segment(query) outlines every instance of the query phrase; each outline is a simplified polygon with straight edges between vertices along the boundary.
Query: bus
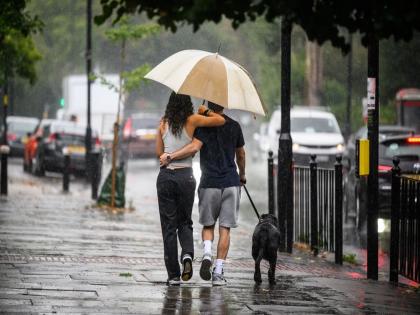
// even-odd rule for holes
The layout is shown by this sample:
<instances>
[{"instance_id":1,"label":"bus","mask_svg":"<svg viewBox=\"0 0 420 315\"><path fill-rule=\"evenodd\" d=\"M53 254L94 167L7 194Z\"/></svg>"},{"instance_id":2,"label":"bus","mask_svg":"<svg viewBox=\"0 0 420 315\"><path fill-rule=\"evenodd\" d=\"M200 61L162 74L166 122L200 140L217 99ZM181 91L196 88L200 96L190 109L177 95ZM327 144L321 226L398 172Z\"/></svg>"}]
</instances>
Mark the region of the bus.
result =
<instances>
[{"instance_id":1,"label":"bus","mask_svg":"<svg viewBox=\"0 0 420 315\"><path fill-rule=\"evenodd\" d=\"M398 91L396 95L397 114L398 118L398 124L404 126L411 127L415 128L417 133L420 133L420 89L412 88L406 88Z\"/></svg>"}]
</instances>

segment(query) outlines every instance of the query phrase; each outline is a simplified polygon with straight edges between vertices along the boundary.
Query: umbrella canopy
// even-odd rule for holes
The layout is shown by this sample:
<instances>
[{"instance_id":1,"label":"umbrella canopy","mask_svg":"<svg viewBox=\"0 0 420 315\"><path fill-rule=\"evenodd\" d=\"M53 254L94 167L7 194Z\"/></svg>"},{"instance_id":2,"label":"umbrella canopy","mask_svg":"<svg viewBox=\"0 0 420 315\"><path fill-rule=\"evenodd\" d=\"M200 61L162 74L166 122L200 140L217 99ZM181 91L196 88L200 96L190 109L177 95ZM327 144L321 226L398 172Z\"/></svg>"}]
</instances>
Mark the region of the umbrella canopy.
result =
<instances>
[{"instance_id":1,"label":"umbrella canopy","mask_svg":"<svg viewBox=\"0 0 420 315\"><path fill-rule=\"evenodd\" d=\"M218 54L199 50L183 50L167 58L151 70L145 77L146 78L159 82L169 87L177 93L189 95L216 103L226 108L243 110L265 116L266 111L258 92L248 72L240 65Z\"/></svg>"}]
</instances>

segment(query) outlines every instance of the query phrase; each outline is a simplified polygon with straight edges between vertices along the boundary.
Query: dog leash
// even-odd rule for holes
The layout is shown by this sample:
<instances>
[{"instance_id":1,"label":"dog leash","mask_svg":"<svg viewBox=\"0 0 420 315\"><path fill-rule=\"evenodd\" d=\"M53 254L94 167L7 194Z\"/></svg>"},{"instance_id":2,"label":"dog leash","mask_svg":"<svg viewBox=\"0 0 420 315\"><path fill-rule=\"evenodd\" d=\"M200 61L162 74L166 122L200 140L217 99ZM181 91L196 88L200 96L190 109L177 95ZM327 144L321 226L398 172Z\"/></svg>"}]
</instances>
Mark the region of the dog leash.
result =
<instances>
[{"instance_id":1,"label":"dog leash","mask_svg":"<svg viewBox=\"0 0 420 315\"><path fill-rule=\"evenodd\" d=\"M258 219L259 220L260 220L260 216L252 199L245 185L243 185L244 188L247 195L254 210Z\"/></svg>"}]
</instances>

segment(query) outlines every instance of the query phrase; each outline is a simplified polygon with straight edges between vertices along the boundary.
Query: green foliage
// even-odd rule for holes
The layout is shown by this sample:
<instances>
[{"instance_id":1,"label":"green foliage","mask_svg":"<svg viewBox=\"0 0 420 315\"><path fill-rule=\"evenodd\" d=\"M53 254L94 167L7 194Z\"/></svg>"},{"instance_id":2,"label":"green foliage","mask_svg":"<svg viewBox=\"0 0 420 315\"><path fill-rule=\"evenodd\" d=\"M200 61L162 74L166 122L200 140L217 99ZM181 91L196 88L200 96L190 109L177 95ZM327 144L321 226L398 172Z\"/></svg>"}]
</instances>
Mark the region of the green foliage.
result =
<instances>
[{"instance_id":1,"label":"green foliage","mask_svg":"<svg viewBox=\"0 0 420 315\"><path fill-rule=\"evenodd\" d=\"M129 93L136 89L137 89L143 84L148 82L150 82L143 77L151 70L151 69L150 65L146 64L144 64L130 71L125 71L121 74L123 79L124 85L124 91L125 93Z\"/></svg>"},{"instance_id":2,"label":"green foliage","mask_svg":"<svg viewBox=\"0 0 420 315\"><path fill-rule=\"evenodd\" d=\"M420 74L419 76L420 62L419 54L420 50L420 32L415 32L413 39L410 43L394 43L393 41L389 40L381 42L380 49L380 86L381 100L386 100L387 103L394 98L398 90L402 88L413 87L420 88Z\"/></svg>"},{"instance_id":3,"label":"green foliage","mask_svg":"<svg viewBox=\"0 0 420 315\"><path fill-rule=\"evenodd\" d=\"M225 17L231 21L233 27L235 28L249 20L253 21L260 16L271 22L280 17L286 18L293 23L302 27L310 40L314 40L321 44L327 41L347 52L349 46L341 29L345 29L352 33L359 32L364 46L368 44L368 34L371 30L379 39L386 39L392 36L397 40L409 41L413 35L414 30L420 31L420 20L416 14L420 9L420 3L416 1L407 2L395 0L385 0L379 1L371 0L363 2L351 1L331 1L285 0L273 1L269 0L251 1L235 0L220 2L215 0L207 1L172 0L169 5L167 0L101 0L102 14L95 17L95 22L100 25L115 14L114 22L118 21L123 15L130 13L146 13L149 18L156 18L158 23L175 32L181 23L191 24L195 31L208 20L218 23Z\"/></svg>"},{"instance_id":4,"label":"green foliage","mask_svg":"<svg viewBox=\"0 0 420 315\"><path fill-rule=\"evenodd\" d=\"M343 262L345 262L356 265L357 263L356 254L352 253L348 254L343 254Z\"/></svg>"},{"instance_id":5,"label":"green foliage","mask_svg":"<svg viewBox=\"0 0 420 315\"><path fill-rule=\"evenodd\" d=\"M233 29L229 20L224 18L217 24L205 22L197 32L193 32L192 26L177 24L177 33L162 31L153 36L127 42L124 68L128 71L144 64L156 65L170 55L183 49L200 49L215 52L221 43L221 54L244 66L251 74L266 106L272 111L280 104L281 69L280 38L280 19L276 19L271 23L267 22L264 17L259 17L253 22L247 21L238 29ZM33 35L36 48L44 58L36 64L38 79L33 87L22 80L15 78L15 90L16 114L41 115L45 105L50 103L50 108L58 108L57 102L62 96L62 80L66 75L85 73L86 17L86 0L32 0L28 4L28 10L33 15L37 15L45 24L42 34ZM396 43L390 40L380 42L380 82L381 122L391 121L395 105L393 101L396 92L400 87L420 87L420 76L415 72L420 66L420 33L416 32L411 43ZM347 68L347 57L343 56L340 50L327 43L322 48L324 59L324 104L329 107L336 113L341 125L345 116ZM100 27L94 25L92 37L93 45L93 68L96 73L117 73L120 68L120 45L108 38L105 33L112 23L108 22ZM366 94L367 56L366 50L361 43L361 35L355 34L353 38L353 54L352 125L353 131L363 124L361 112L362 108L362 99ZM302 28L294 26L292 37L292 53L291 100L294 105L304 104L305 100L306 42L307 36ZM125 109L162 109L171 90L158 84L141 85L141 89L130 90L125 102ZM131 25L143 25L148 21L145 15L131 16ZM99 15L103 9L98 0L93 2L93 13ZM116 23L115 30L122 24Z\"/></svg>"},{"instance_id":6,"label":"green foliage","mask_svg":"<svg viewBox=\"0 0 420 315\"><path fill-rule=\"evenodd\" d=\"M27 1L23 0L1 0L0 21L0 84L4 84L4 80L6 76L10 78L16 75L26 79L32 84L36 81L36 75L35 64L41 57L32 40L31 34L38 32L42 29L42 23L37 16L31 16L26 10Z\"/></svg>"},{"instance_id":7,"label":"green foliage","mask_svg":"<svg viewBox=\"0 0 420 315\"><path fill-rule=\"evenodd\" d=\"M386 103L381 103L380 106L380 114L379 118L380 124L386 124L390 125L398 123L397 122L396 108L394 102L390 101L392 102Z\"/></svg>"},{"instance_id":8,"label":"green foliage","mask_svg":"<svg viewBox=\"0 0 420 315\"><path fill-rule=\"evenodd\" d=\"M136 24L130 25L128 20L129 19L125 18L120 20L117 27L112 28L105 31L105 35L111 40L115 42L127 40L140 40L160 32L161 28L159 25L151 23L147 24Z\"/></svg>"},{"instance_id":9,"label":"green foliage","mask_svg":"<svg viewBox=\"0 0 420 315\"><path fill-rule=\"evenodd\" d=\"M24 35L16 31L11 31L3 39L2 49L0 51L0 61L0 73L4 73L7 72L9 77L17 75L28 80L33 85L37 77L35 63L41 59L41 55L34 45L32 38ZM0 83L3 83L4 75L0 76Z\"/></svg>"},{"instance_id":10,"label":"green foliage","mask_svg":"<svg viewBox=\"0 0 420 315\"><path fill-rule=\"evenodd\" d=\"M26 37L33 33L41 30L43 25L41 21L38 16L31 16L26 10L28 0L2 0L0 6L1 4L0 17L0 46L1 46L6 36L12 33L18 33L23 36Z\"/></svg>"},{"instance_id":11,"label":"green foliage","mask_svg":"<svg viewBox=\"0 0 420 315\"><path fill-rule=\"evenodd\" d=\"M99 76L101 80L101 83L118 92L120 96L124 95L126 98L131 91L140 88L141 84L145 82L144 76L151 68L148 64L144 64L129 71L125 71L124 68L126 61L126 57L127 43L144 39L160 32L161 27L156 24L138 24L130 23L129 18L122 18L117 25L105 32L107 38L114 42L117 42L120 46L120 72L119 70L120 81L119 86L117 86L108 81L103 76ZM117 117L121 114L118 112Z\"/></svg>"}]
</instances>

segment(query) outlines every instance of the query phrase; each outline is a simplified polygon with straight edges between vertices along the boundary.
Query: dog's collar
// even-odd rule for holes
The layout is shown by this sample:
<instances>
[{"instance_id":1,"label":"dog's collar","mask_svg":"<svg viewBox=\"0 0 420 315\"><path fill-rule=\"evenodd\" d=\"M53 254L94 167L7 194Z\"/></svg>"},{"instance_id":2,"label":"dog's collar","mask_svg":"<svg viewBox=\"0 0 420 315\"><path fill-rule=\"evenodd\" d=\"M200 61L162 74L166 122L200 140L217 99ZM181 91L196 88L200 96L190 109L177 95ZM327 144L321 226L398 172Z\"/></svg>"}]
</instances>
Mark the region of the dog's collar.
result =
<instances>
[{"instance_id":1,"label":"dog's collar","mask_svg":"<svg viewBox=\"0 0 420 315\"><path fill-rule=\"evenodd\" d=\"M270 224L272 226L277 229L278 229L278 227L271 223L270 220L264 219L260 219L259 222L259 224L266 223Z\"/></svg>"}]
</instances>

